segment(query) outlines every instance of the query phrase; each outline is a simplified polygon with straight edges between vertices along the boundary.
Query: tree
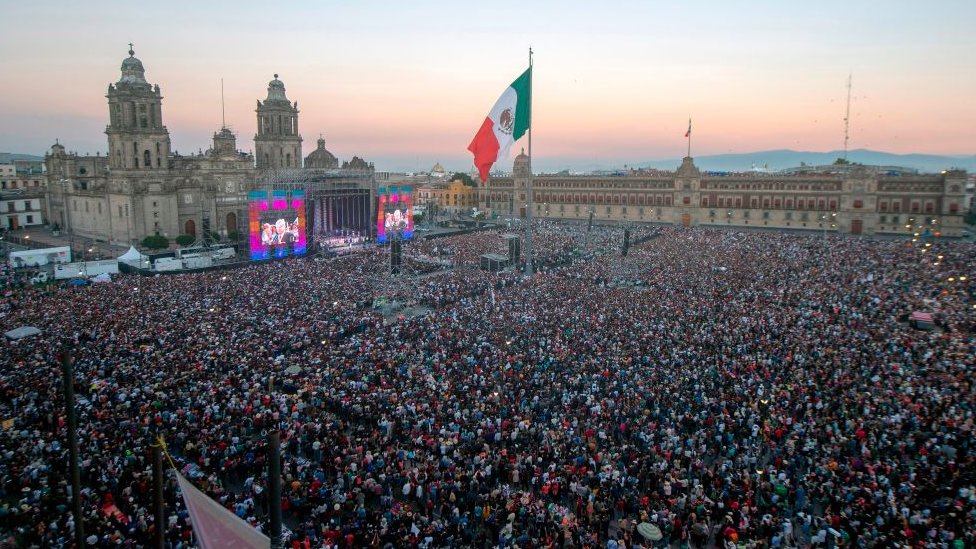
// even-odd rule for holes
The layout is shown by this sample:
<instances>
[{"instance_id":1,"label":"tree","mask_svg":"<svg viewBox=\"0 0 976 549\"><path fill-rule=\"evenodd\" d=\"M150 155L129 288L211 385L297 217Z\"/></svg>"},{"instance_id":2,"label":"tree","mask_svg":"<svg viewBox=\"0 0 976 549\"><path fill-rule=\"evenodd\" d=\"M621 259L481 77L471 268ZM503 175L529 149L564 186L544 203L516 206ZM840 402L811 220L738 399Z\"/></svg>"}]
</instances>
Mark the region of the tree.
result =
<instances>
[{"instance_id":1,"label":"tree","mask_svg":"<svg viewBox=\"0 0 976 549\"><path fill-rule=\"evenodd\" d=\"M239 231L234 230L227 233L228 240L233 241L237 241L240 237L241 236Z\"/></svg>"},{"instance_id":2,"label":"tree","mask_svg":"<svg viewBox=\"0 0 976 549\"><path fill-rule=\"evenodd\" d=\"M186 234L182 234L174 238L177 244L183 247L187 246L191 244L195 241L195 237L191 235Z\"/></svg>"},{"instance_id":3,"label":"tree","mask_svg":"<svg viewBox=\"0 0 976 549\"><path fill-rule=\"evenodd\" d=\"M142 242L142 246L146 248L155 249L161 249L169 247L169 240L167 237L157 234L145 237Z\"/></svg>"},{"instance_id":4,"label":"tree","mask_svg":"<svg viewBox=\"0 0 976 549\"><path fill-rule=\"evenodd\" d=\"M452 181L460 180L464 185L471 187L475 187L477 186L476 182L472 179L470 175L462 172L455 172L451 177Z\"/></svg>"}]
</instances>

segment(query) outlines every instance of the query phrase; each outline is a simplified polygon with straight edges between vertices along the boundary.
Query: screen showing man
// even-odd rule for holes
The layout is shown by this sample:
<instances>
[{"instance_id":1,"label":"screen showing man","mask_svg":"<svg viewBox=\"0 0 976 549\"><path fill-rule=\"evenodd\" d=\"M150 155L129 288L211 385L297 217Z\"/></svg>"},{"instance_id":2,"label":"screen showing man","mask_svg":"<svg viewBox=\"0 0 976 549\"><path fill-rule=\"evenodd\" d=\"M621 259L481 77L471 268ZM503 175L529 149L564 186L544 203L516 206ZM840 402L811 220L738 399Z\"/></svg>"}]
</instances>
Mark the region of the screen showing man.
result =
<instances>
[{"instance_id":1,"label":"screen showing man","mask_svg":"<svg viewBox=\"0 0 976 549\"><path fill-rule=\"evenodd\" d=\"M285 191L252 191L249 195L249 220L251 251L251 259L266 259L270 257L283 257L289 255L300 255L306 253L305 216L304 191L296 190L289 193Z\"/></svg>"},{"instance_id":2,"label":"screen showing man","mask_svg":"<svg viewBox=\"0 0 976 549\"><path fill-rule=\"evenodd\" d=\"M298 240L298 230L299 220L297 216L290 222L283 217L272 221L270 218L262 223L262 227L261 240L263 245L270 246L275 246L293 244ZM280 212L273 212L277 214Z\"/></svg>"},{"instance_id":3,"label":"screen showing man","mask_svg":"<svg viewBox=\"0 0 976 549\"><path fill-rule=\"evenodd\" d=\"M378 213L377 238L378 242L384 242L395 234L404 239L412 238L413 231L413 211L412 198L409 192L409 187L400 188L380 189Z\"/></svg>"}]
</instances>

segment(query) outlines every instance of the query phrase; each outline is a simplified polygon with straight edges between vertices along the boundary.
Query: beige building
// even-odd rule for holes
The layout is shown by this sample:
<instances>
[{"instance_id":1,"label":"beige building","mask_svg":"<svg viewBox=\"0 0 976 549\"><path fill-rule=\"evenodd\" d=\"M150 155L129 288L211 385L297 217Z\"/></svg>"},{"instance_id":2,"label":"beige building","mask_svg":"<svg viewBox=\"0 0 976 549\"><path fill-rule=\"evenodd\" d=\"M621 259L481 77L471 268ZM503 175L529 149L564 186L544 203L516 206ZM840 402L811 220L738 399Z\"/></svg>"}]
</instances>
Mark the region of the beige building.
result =
<instances>
[{"instance_id":1,"label":"beige building","mask_svg":"<svg viewBox=\"0 0 976 549\"><path fill-rule=\"evenodd\" d=\"M212 148L183 156L173 149L164 119L163 98L159 85L152 85L145 79L145 68L130 46L129 56L122 61L120 79L107 87L109 156L81 156L56 143L45 156L48 223L80 238L122 244L137 243L148 235L159 234L172 238L184 234L196 237L216 233L223 237L247 231L247 192L263 184L269 172L292 172L302 169L301 136L298 131L298 105L288 100L283 82L276 76L268 85L266 100L257 102L257 133L254 138L255 156L238 150L235 135L225 127L214 133ZM317 168L335 168L339 161L324 148L324 140L319 140L320 148L309 156ZM372 166L354 157L355 166L366 165L372 178Z\"/></svg>"},{"instance_id":2,"label":"beige building","mask_svg":"<svg viewBox=\"0 0 976 549\"><path fill-rule=\"evenodd\" d=\"M594 221L655 222L690 226L705 225L817 230L851 234L907 234L926 230L946 236L960 236L966 205L967 172L958 170L932 175L890 175L870 167L854 166L840 173L813 173L793 176L758 173L711 176L702 174L689 156L675 171L646 175L639 172L615 177L540 175L532 178L533 216L568 219L588 219L592 213ZM512 177L491 178L476 191L479 209L502 216L525 216L528 205L528 157L522 154L515 159Z\"/></svg>"},{"instance_id":3,"label":"beige building","mask_svg":"<svg viewBox=\"0 0 976 549\"><path fill-rule=\"evenodd\" d=\"M415 192L415 202L420 205L431 206L436 206L438 212L462 212L478 206L478 194L475 188L471 187L458 180L447 182L432 182L419 187Z\"/></svg>"}]
</instances>

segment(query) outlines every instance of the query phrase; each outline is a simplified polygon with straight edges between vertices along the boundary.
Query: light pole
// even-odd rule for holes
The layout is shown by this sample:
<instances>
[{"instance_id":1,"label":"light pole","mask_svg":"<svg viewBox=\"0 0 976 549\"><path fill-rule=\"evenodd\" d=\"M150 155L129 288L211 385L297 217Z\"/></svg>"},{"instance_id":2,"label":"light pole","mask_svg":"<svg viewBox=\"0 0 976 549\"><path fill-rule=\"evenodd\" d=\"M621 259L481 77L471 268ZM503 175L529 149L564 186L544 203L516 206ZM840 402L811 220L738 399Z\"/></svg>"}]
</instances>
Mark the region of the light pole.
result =
<instances>
[{"instance_id":1,"label":"light pole","mask_svg":"<svg viewBox=\"0 0 976 549\"><path fill-rule=\"evenodd\" d=\"M830 224L827 223L827 213L822 214L820 218L823 231L823 239L826 239L828 224L831 229L835 228L836 213L832 213L830 216Z\"/></svg>"}]
</instances>

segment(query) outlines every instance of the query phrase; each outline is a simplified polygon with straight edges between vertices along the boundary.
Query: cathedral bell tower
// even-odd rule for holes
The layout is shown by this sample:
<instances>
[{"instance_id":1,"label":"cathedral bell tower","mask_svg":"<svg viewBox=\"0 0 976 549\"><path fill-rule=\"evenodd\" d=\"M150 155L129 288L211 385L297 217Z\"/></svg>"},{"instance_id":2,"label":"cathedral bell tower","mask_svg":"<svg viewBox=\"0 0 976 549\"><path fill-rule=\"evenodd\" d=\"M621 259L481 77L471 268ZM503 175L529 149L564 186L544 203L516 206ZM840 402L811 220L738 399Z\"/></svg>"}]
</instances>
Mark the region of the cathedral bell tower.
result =
<instances>
[{"instance_id":1,"label":"cathedral bell tower","mask_svg":"<svg viewBox=\"0 0 976 549\"><path fill-rule=\"evenodd\" d=\"M109 168L119 170L167 170L171 144L168 130L163 124L161 112L161 93L158 85L152 86L145 80L145 70L140 60L135 57L130 43L129 57L123 60L121 67L121 77L118 82L109 85L107 95L110 114L109 124L106 129L109 149Z\"/></svg>"},{"instance_id":2,"label":"cathedral bell tower","mask_svg":"<svg viewBox=\"0 0 976 549\"><path fill-rule=\"evenodd\" d=\"M275 73L274 78L268 85L268 94L265 102L257 101L257 133L255 137L255 145L256 167L260 169L281 168L302 168L302 156L301 149L302 139L298 131L298 112L297 102L291 104L286 96L284 85Z\"/></svg>"}]
</instances>

